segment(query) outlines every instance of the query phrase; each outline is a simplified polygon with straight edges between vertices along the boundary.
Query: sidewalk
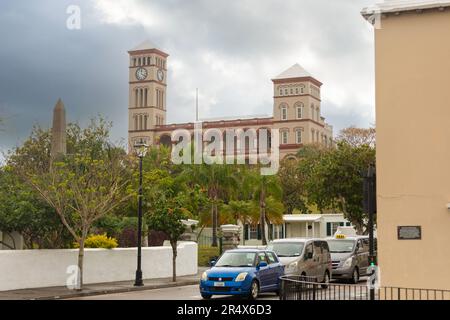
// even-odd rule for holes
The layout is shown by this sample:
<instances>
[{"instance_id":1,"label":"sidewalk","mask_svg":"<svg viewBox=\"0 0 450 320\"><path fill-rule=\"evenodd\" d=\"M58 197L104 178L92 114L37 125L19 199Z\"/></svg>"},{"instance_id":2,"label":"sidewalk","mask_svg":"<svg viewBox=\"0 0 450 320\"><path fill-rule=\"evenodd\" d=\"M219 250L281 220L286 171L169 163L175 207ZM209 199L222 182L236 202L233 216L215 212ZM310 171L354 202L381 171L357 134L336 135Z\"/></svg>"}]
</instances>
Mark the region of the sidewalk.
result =
<instances>
[{"instance_id":1,"label":"sidewalk","mask_svg":"<svg viewBox=\"0 0 450 320\"><path fill-rule=\"evenodd\" d=\"M53 287L26 289L7 291L0 291L0 300L47 300L64 299L98 295L136 291L140 291L171 287L193 285L198 284L201 274L208 268L199 267L197 275L177 277L177 282L173 283L171 278L154 279L144 280L144 287L134 287L133 285L134 281L127 281L93 284L88 284L84 285L84 289L81 291L70 290L65 287Z\"/></svg>"}]
</instances>

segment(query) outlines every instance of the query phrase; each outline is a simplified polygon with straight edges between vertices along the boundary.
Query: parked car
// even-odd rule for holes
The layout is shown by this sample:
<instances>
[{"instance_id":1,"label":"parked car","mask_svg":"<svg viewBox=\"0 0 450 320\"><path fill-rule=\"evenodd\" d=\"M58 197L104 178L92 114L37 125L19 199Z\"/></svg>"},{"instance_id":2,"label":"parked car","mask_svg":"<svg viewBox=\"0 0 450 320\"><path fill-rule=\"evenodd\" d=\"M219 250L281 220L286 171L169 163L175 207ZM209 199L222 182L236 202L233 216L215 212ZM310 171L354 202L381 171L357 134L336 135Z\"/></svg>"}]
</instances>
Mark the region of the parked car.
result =
<instances>
[{"instance_id":1,"label":"parked car","mask_svg":"<svg viewBox=\"0 0 450 320\"><path fill-rule=\"evenodd\" d=\"M285 275L315 277L318 282L323 282L325 288L328 284L332 275L332 270L331 257L327 242L321 239L307 238L293 238L289 239L274 240L268 245L267 249L276 253L283 265L285 265Z\"/></svg>"},{"instance_id":2,"label":"parked car","mask_svg":"<svg viewBox=\"0 0 450 320\"><path fill-rule=\"evenodd\" d=\"M274 292L278 294L280 289L280 282L279 278L284 274L284 268L275 253L267 250L251 249L236 249L226 251L216 262L212 261L213 267L202 274L200 285L200 291L202 298L209 299L214 295L229 295L246 296L251 299L256 299L261 292Z\"/></svg>"},{"instance_id":3,"label":"parked car","mask_svg":"<svg viewBox=\"0 0 450 320\"><path fill-rule=\"evenodd\" d=\"M344 279L349 280L353 283L358 283L361 276L366 275L369 265L369 236L355 236L349 237L338 233L334 238L328 238L327 240L330 250L333 270L332 277L335 279Z\"/></svg>"}]
</instances>

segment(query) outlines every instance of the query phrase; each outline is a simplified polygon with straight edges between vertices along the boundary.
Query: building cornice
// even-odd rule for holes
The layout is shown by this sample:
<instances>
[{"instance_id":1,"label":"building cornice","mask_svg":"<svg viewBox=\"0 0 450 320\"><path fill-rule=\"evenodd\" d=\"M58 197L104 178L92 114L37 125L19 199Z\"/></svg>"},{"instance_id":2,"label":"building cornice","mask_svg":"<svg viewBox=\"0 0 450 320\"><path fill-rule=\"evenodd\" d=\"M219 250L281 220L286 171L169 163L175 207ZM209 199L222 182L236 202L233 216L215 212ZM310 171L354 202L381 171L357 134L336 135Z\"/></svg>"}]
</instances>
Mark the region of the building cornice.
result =
<instances>
[{"instance_id":1,"label":"building cornice","mask_svg":"<svg viewBox=\"0 0 450 320\"><path fill-rule=\"evenodd\" d=\"M294 82L311 82L320 87L324 84L312 77L299 77L297 78L278 79L272 79L272 82L275 84L296 83Z\"/></svg>"},{"instance_id":2,"label":"building cornice","mask_svg":"<svg viewBox=\"0 0 450 320\"><path fill-rule=\"evenodd\" d=\"M132 56L142 55L149 54L157 54L165 58L166 58L170 55L158 49L146 49L144 50L128 51L129 55Z\"/></svg>"}]
</instances>

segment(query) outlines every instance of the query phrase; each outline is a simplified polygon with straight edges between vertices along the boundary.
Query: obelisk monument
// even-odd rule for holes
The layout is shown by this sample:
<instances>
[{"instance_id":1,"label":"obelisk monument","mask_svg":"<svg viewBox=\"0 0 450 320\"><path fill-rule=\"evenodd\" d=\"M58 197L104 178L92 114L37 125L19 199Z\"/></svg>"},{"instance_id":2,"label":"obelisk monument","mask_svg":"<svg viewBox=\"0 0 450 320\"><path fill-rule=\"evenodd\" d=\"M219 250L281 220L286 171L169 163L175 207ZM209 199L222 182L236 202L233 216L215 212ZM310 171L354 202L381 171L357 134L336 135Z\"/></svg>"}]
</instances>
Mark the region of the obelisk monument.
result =
<instances>
[{"instance_id":1,"label":"obelisk monument","mask_svg":"<svg viewBox=\"0 0 450 320\"><path fill-rule=\"evenodd\" d=\"M66 142L66 119L65 108L63 103L61 99L59 99L56 104L54 109L53 116L52 137L51 150L51 154L52 160L59 155L65 155L67 151Z\"/></svg>"}]
</instances>

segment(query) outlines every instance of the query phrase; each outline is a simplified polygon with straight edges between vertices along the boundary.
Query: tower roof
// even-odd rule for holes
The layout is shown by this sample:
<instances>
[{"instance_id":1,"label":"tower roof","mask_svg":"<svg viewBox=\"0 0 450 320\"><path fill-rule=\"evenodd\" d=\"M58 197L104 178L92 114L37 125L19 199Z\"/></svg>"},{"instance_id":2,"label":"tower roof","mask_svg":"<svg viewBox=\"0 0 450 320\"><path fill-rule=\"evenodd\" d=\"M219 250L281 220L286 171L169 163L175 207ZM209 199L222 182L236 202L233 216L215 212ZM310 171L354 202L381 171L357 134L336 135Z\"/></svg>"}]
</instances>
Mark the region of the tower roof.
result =
<instances>
[{"instance_id":1,"label":"tower roof","mask_svg":"<svg viewBox=\"0 0 450 320\"><path fill-rule=\"evenodd\" d=\"M138 51L145 50L158 49L158 48L154 43L149 40L146 40L140 44L129 51Z\"/></svg>"},{"instance_id":2,"label":"tower roof","mask_svg":"<svg viewBox=\"0 0 450 320\"><path fill-rule=\"evenodd\" d=\"M145 53L155 53L159 54L164 57L168 57L169 55L163 51L158 48L152 41L148 40L146 40L140 44L129 51L128 52L129 54L134 55Z\"/></svg>"},{"instance_id":3,"label":"tower roof","mask_svg":"<svg viewBox=\"0 0 450 320\"><path fill-rule=\"evenodd\" d=\"M273 79L275 80L288 79L295 78L308 77L312 77L312 75L301 66L297 63L292 66Z\"/></svg>"},{"instance_id":4,"label":"tower roof","mask_svg":"<svg viewBox=\"0 0 450 320\"><path fill-rule=\"evenodd\" d=\"M408 11L418 10L418 11L438 8L444 8L450 6L450 0L392 0L379 3L363 9L361 13L365 17L367 18L374 14L378 13L383 14L398 13Z\"/></svg>"},{"instance_id":5,"label":"tower roof","mask_svg":"<svg viewBox=\"0 0 450 320\"><path fill-rule=\"evenodd\" d=\"M54 109L55 111L58 110L64 110L65 108L63 101L62 102L61 98L59 98L56 104Z\"/></svg>"}]
</instances>

